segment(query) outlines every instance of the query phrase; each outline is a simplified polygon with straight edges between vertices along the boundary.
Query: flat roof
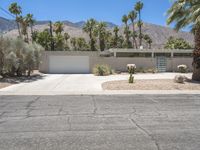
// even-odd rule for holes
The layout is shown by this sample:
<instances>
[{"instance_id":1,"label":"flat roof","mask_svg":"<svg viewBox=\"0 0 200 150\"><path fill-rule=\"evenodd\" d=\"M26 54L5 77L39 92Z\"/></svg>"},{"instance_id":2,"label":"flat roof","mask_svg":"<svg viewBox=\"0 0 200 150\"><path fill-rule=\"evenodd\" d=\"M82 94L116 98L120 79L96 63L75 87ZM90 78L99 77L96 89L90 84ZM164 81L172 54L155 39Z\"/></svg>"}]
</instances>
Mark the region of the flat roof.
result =
<instances>
[{"instance_id":1,"label":"flat roof","mask_svg":"<svg viewBox=\"0 0 200 150\"><path fill-rule=\"evenodd\" d=\"M193 49L109 49L110 52L117 53L125 52L126 53L193 53Z\"/></svg>"}]
</instances>

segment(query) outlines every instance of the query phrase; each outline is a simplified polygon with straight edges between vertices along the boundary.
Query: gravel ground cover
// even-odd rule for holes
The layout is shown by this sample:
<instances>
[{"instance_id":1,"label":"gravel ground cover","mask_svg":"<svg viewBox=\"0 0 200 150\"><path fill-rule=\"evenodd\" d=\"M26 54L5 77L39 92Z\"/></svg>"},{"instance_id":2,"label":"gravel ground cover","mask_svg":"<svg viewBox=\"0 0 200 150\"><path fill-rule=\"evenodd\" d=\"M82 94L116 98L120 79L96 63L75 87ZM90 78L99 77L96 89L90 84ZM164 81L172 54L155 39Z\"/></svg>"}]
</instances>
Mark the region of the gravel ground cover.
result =
<instances>
[{"instance_id":1,"label":"gravel ground cover","mask_svg":"<svg viewBox=\"0 0 200 150\"><path fill-rule=\"evenodd\" d=\"M111 81L103 83L102 86L104 90L200 90L200 82L188 81L183 84L177 83L174 82L174 80L168 79L158 79L160 80L154 79L156 80L135 80L133 84L129 84L128 81L124 80L116 81Z\"/></svg>"}]
</instances>

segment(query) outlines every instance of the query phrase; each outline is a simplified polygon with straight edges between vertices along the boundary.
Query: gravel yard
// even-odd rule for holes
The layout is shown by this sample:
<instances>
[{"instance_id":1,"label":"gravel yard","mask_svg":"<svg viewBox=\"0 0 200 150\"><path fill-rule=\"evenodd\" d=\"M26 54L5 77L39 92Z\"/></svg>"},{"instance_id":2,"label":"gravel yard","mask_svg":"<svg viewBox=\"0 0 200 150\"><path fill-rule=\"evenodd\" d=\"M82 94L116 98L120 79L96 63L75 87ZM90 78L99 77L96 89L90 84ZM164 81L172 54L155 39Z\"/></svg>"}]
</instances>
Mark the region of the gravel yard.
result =
<instances>
[{"instance_id":1,"label":"gravel yard","mask_svg":"<svg viewBox=\"0 0 200 150\"><path fill-rule=\"evenodd\" d=\"M0 89L7 87L13 84L9 83L0 82Z\"/></svg>"},{"instance_id":2,"label":"gravel yard","mask_svg":"<svg viewBox=\"0 0 200 150\"><path fill-rule=\"evenodd\" d=\"M133 84L129 84L128 81L124 80L116 81L111 81L103 83L102 86L104 90L200 90L200 82L198 82L188 81L183 84L173 82L175 81L171 79L161 79L157 80L155 79L153 80L135 80Z\"/></svg>"}]
</instances>

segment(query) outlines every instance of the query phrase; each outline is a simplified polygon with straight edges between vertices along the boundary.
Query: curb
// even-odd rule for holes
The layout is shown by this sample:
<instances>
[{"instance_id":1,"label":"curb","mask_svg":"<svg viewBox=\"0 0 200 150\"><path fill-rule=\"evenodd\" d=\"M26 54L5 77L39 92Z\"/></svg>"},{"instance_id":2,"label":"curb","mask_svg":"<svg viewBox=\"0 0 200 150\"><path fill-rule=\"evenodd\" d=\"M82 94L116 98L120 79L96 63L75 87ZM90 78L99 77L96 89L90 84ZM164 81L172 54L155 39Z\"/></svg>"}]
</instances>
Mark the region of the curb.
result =
<instances>
[{"instance_id":1,"label":"curb","mask_svg":"<svg viewBox=\"0 0 200 150\"><path fill-rule=\"evenodd\" d=\"M68 92L62 91L58 92L52 91L49 92L35 91L24 93L16 92L18 93L8 92L0 92L0 95L28 95L48 95L75 95L79 96L90 95L192 95L200 95L200 91L198 90L122 90L114 91L116 90L111 91L105 90L107 91L88 91L82 92L84 91Z\"/></svg>"}]
</instances>

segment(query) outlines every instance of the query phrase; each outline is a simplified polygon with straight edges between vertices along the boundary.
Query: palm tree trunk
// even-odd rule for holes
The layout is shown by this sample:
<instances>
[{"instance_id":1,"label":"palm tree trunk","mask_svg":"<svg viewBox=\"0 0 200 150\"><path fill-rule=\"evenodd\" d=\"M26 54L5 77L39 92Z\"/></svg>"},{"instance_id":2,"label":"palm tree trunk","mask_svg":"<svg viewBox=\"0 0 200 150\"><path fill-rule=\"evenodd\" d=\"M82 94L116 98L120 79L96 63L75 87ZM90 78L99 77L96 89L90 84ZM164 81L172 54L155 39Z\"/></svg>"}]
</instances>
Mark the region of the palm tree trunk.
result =
<instances>
[{"instance_id":1,"label":"palm tree trunk","mask_svg":"<svg viewBox=\"0 0 200 150\"><path fill-rule=\"evenodd\" d=\"M129 48L129 36L128 32L129 32L128 28L128 24L126 22L126 40L127 48Z\"/></svg>"},{"instance_id":2,"label":"palm tree trunk","mask_svg":"<svg viewBox=\"0 0 200 150\"><path fill-rule=\"evenodd\" d=\"M142 32L141 19L141 11L139 9L139 23L140 21L139 28L139 43L141 47L142 45Z\"/></svg>"},{"instance_id":3,"label":"palm tree trunk","mask_svg":"<svg viewBox=\"0 0 200 150\"><path fill-rule=\"evenodd\" d=\"M193 74L192 79L198 81L200 81L200 26L198 26L197 28L196 26L195 33L195 49L193 55Z\"/></svg>"},{"instance_id":4,"label":"palm tree trunk","mask_svg":"<svg viewBox=\"0 0 200 150\"><path fill-rule=\"evenodd\" d=\"M133 36L133 48L137 48L136 49L138 48L136 39L134 35ZM133 25L135 25L133 21L132 23L133 29L133 34L135 34L135 26Z\"/></svg>"},{"instance_id":5,"label":"palm tree trunk","mask_svg":"<svg viewBox=\"0 0 200 150\"><path fill-rule=\"evenodd\" d=\"M26 37L27 35L26 39L27 37L27 43L29 43L29 38L28 31Z\"/></svg>"},{"instance_id":6,"label":"palm tree trunk","mask_svg":"<svg viewBox=\"0 0 200 150\"><path fill-rule=\"evenodd\" d=\"M90 44L90 48L92 52L94 50L93 41L92 35L92 31L89 32Z\"/></svg>"},{"instance_id":7,"label":"palm tree trunk","mask_svg":"<svg viewBox=\"0 0 200 150\"><path fill-rule=\"evenodd\" d=\"M149 43L149 49L151 49L151 43Z\"/></svg>"},{"instance_id":8,"label":"palm tree trunk","mask_svg":"<svg viewBox=\"0 0 200 150\"><path fill-rule=\"evenodd\" d=\"M0 75L4 74L3 73L4 61L4 52L3 54L2 50L0 50Z\"/></svg>"},{"instance_id":9,"label":"palm tree trunk","mask_svg":"<svg viewBox=\"0 0 200 150\"><path fill-rule=\"evenodd\" d=\"M29 36L28 32L28 28L27 26L27 31L26 35L27 43L29 43Z\"/></svg>"},{"instance_id":10,"label":"palm tree trunk","mask_svg":"<svg viewBox=\"0 0 200 150\"><path fill-rule=\"evenodd\" d=\"M20 38L21 36L21 34L19 22L18 23L17 18L18 16L16 14L16 21L18 30L19 36Z\"/></svg>"},{"instance_id":11,"label":"palm tree trunk","mask_svg":"<svg viewBox=\"0 0 200 150\"><path fill-rule=\"evenodd\" d=\"M30 26L31 30L31 39L33 43L33 25Z\"/></svg>"}]
</instances>

